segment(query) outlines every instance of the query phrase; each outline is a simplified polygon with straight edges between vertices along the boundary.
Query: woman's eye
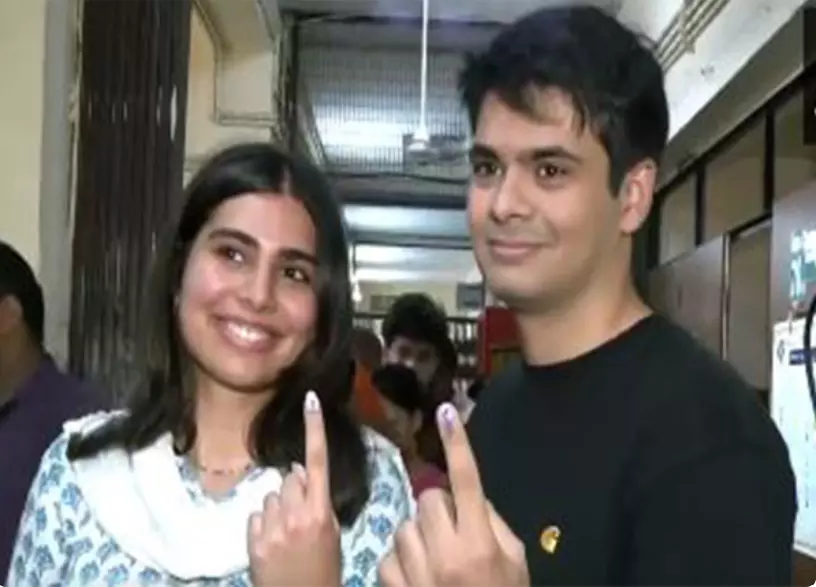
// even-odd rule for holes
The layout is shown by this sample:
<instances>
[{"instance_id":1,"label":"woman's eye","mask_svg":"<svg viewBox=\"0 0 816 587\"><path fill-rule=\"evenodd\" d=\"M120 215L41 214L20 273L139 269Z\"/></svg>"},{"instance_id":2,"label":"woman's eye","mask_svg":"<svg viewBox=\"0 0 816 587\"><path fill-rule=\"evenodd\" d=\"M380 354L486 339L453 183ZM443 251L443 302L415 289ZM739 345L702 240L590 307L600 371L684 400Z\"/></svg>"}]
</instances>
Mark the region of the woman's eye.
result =
<instances>
[{"instance_id":1,"label":"woman's eye","mask_svg":"<svg viewBox=\"0 0 816 587\"><path fill-rule=\"evenodd\" d=\"M311 283L311 278L307 271L301 268L297 267L288 267L284 269L284 275L289 279L302 283Z\"/></svg>"},{"instance_id":2,"label":"woman's eye","mask_svg":"<svg viewBox=\"0 0 816 587\"><path fill-rule=\"evenodd\" d=\"M222 257L228 261L233 263L240 264L244 263L245 259L243 253L235 247L223 246L218 250L218 254Z\"/></svg>"}]
</instances>

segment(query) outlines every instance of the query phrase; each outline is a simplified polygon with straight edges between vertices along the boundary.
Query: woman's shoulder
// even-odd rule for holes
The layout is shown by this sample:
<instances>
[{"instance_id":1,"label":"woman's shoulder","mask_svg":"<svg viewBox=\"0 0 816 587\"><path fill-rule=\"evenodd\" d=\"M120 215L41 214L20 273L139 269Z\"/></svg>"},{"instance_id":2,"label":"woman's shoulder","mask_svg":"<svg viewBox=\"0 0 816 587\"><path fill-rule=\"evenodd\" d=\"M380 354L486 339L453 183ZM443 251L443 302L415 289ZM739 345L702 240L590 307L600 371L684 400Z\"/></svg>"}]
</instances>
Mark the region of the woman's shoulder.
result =
<instances>
[{"instance_id":1,"label":"woman's shoulder","mask_svg":"<svg viewBox=\"0 0 816 587\"><path fill-rule=\"evenodd\" d=\"M378 481L390 480L401 483L407 482L408 476L403 464L402 456L398 448L384 436L365 425L362 429L364 441L367 449L371 471L372 485Z\"/></svg>"},{"instance_id":2,"label":"woman's shoulder","mask_svg":"<svg viewBox=\"0 0 816 587\"><path fill-rule=\"evenodd\" d=\"M401 524L412 517L415 507L409 479L397 447L380 434L364 427L362 431L369 458L369 496L368 501L353 526L343 533L343 544L347 557L351 562L346 569L346 583L375 584L378 564L391 549L394 534Z\"/></svg>"},{"instance_id":3,"label":"woman's shoulder","mask_svg":"<svg viewBox=\"0 0 816 587\"><path fill-rule=\"evenodd\" d=\"M42 499L46 498L49 494L59 496L65 487L73 484L73 469L68 455L70 442L77 435L89 434L110 422L123 416L123 412L112 411L110 412L98 412L67 421L63 425L62 431L51 443L43 454L32 488L32 496Z\"/></svg>"},{"instance_id":4,"label":"woman's shoulder","mask_svg":"<svg viewBox=\"0 0 816 587\"><path fill-rule=\"evenodd\" d=\"M389 458L395 458L400 456L399 449L393 443L380 433L368 426L361 426L363 439L370 457Z\"/></svg>"},{"instance_id":5,"label":"woman's shoulder","mask_svg":"<svg viewBox=\"0 0 816 587\"><path fill-rule=\"evenodd\" d=\"M69 439L77 435L84 436L88 435L114 422L126 417L128 411L122 410L113 410L111 411L98 411L73 419L66 421L63 425L63 430L61 436Z\"/></svg>"},{"instance_id":6,"label":"woman's shoulder","mask_svg":"<svg viewBox=\"0 0 816 587\"><path fill-rule=\"evenodd\" d=\"M383 436L373 430L363 427L363 433L369 457L369 478L370 496L368 506L370 511L374 510L391 509L397 512L399 517L411 515L414 509L410 478L404 465L401 453L395 445Z\"/></svg>"}]
</instances>

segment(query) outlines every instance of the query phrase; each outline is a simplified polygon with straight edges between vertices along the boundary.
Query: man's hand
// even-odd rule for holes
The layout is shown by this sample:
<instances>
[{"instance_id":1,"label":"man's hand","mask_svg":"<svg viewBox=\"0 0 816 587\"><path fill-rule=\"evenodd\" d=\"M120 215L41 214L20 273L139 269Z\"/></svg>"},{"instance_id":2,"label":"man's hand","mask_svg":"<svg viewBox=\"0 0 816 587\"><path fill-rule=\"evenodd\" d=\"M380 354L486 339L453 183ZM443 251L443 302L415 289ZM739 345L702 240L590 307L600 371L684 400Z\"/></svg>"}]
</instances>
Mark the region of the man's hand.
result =
<instances>
[{"instance_id":1,"label":"man's hand","mask_svg":"<svg viewBox=\"0 0 816 587\"><path fill-rule=\"evenodd\" d=\"M270 494L266 497L263 510L252 515L249 522L249 549L251 577L255 587L290 587L339 586L341 579L341 561L339 525L333 511L330 491L328 453L323 418L318 397L314 392L308 392L304 404L304 416L306 443L306 469L296 463L285 479L280 494Z\"/></svg>"},{"instance_id":2,"label":"man's hand","mask_svg":"<svg viewBox=\"0 0 816 587\"><path fill-rule=\"evenodd\" d=\"M445 403L438 411L438 422L448 465L451 488L451 495L442 490L429 490L420 495L418 517L402 525L395 538L395 548L380 565L380 577L384 587L434 587L439 586L464 587L518 587L530 585L523 542L517 538L485 498L475 459L462 424L454 407Z\"/></svg>"}]
</instances>

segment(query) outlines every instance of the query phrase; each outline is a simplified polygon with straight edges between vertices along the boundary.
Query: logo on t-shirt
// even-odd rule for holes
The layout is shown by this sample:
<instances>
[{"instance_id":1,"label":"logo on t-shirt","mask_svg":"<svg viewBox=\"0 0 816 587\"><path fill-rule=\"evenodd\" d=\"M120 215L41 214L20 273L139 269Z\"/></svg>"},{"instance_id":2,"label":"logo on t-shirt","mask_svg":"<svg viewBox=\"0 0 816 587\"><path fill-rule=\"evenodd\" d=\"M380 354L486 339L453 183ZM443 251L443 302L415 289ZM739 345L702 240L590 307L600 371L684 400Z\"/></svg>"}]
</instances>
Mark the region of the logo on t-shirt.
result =
<instances>
[{"instance_id":1,"label":"logo on t-shirt","mask_svg":"<svg viewBox=\"0 0 816 587\"><path fill-rule=\"evenodd\" d=\"M552 525L545 528L540 535L540 544L542 549L549 554L554 554L557 549L562 534L561 529L557 526Z\"/></svg>"}]
</instances>

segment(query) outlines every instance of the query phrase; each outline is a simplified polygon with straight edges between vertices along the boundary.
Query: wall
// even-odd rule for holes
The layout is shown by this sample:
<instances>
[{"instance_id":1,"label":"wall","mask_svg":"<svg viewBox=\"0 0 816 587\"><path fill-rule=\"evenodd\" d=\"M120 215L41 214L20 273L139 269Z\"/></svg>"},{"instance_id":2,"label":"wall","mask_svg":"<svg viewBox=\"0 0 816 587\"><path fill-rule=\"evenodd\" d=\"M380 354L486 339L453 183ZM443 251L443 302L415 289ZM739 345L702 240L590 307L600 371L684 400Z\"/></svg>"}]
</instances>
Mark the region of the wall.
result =
<instances>
[{"instance_id":1,"label":"wall","mask_svg":"<svg viewBox=\"0 0 816 587\"><path fill-rule=\"evenodd\" d=\"M215 46L198 11L194 9L191 21L190 54L190 67L187 122L185 179L189 179L190 174L203 157L210 155L213 151L232 143L242 141L260 141L269 140L271 135L269 128L233 125L229 126L219 125L215 119L216 71ZM269 63L257 56L247 56L246 59L230 60L230 67L237 71L227 71L225 81L232 85L239 80L242 95L246 97L245 102L257 102L257 96L269 96L271 68L260 72L256 69L259 63ZM246 75L253 71L255 75Z\"/></svg>"},{"instance_id":2,"label":"wall","mask_svg":"<svg viewBox=\"0 0 816 587\"><path fill-rule=\"evenodd\" d=\"M71 97L75 79L76 3L72 1L27 0L23 2L0 2L0 72L9 82L0 94L0 129L4 138L0 150L0 239L6 240L19 249L33 267L43 286L46 308L46 344L57 362L63 363L67 360L71 285L71 239L73 216L71 204L72 126L70 119Z\"/></svg>"},{"instance_id":3,"label":"wall","mask_svg":"<svg viewBox=\"0 0 816 587\"><path fill-rule=\"evenodd\" d=\"M12 242L37 270L40 264L39 222L40 208L40 157L43 115L43 65L45 58L46 0L27 0L23 2L2 1L0 6L0 72L7 81L0 95L0 127L3 137L0 152L0 238Z\"/></svg>"},{"instance_id":4,"label":"wall","mask_svg":"<svg viewBox=\"0 0 816 587\"><path fill-rule=\"evenodd\" d=\"M669 179L689 159L700 155L802 70L801 17L796 17L758 54L715 101L706 108L670 145L664 161L664 181ZM734 239L728 244L730 262L728 270L726 357L752 385L766 390L769 386L769 344L770 338L768 304L770 249L769 229L760 227ZM705 168L704 177L705 212L702 241L708 242L763 214L763 157L765 142L765 121L761 121L738 137ZM775 170L774 197L780 199L816 176L816 148L803 146L802 97L797 96L777 112L775 127ZM667 263L694 249L695 177L691 177L670 194L661 212L661 263Z\"/></svg>"},{"instance_id":5,"label":"wall","mask_svg":"<svg viewBox=\"0 0 816 587\"><path fill-rule=\"evenodd\" d=\"M689 124L671 140L662 163L664 183L673 177L684 163L701 154L751 113L762 103L803 70L802 17L798 14L779 31L764 48L760 50L711 103L701 110Z\"/></svg>"},{"instance_id":6,"label":"wall","mask_svg":"<svg viewBox=\"0 0 816 587\"><path fill-rule=\"evenodd\" d=\"M666 184L687 163L702 154L802 70L802 17L797 15L765 46L709 105L671 141L664 156L661 183ZM710 209L706 218L705 237L712 237L757 213L757 207L761 200L762 169L758 159L762 154L764 131L759 127L752 130L724 154L711 170L707 170L707 204ZM662 239L672 246L662 247L661 260L666 261L688 250L693 246L693 222L694 206L691 183L685 185L670 197L662 214ZM784 111L777 126L777 149L781 151L777 158L777 177L782 182L793 176L806 176L811 165L807 154L802 154L801 128L795 115L801 115L793 105ZM790 189L776 190L784 193Z\"/></svg>"}]
</instances>

